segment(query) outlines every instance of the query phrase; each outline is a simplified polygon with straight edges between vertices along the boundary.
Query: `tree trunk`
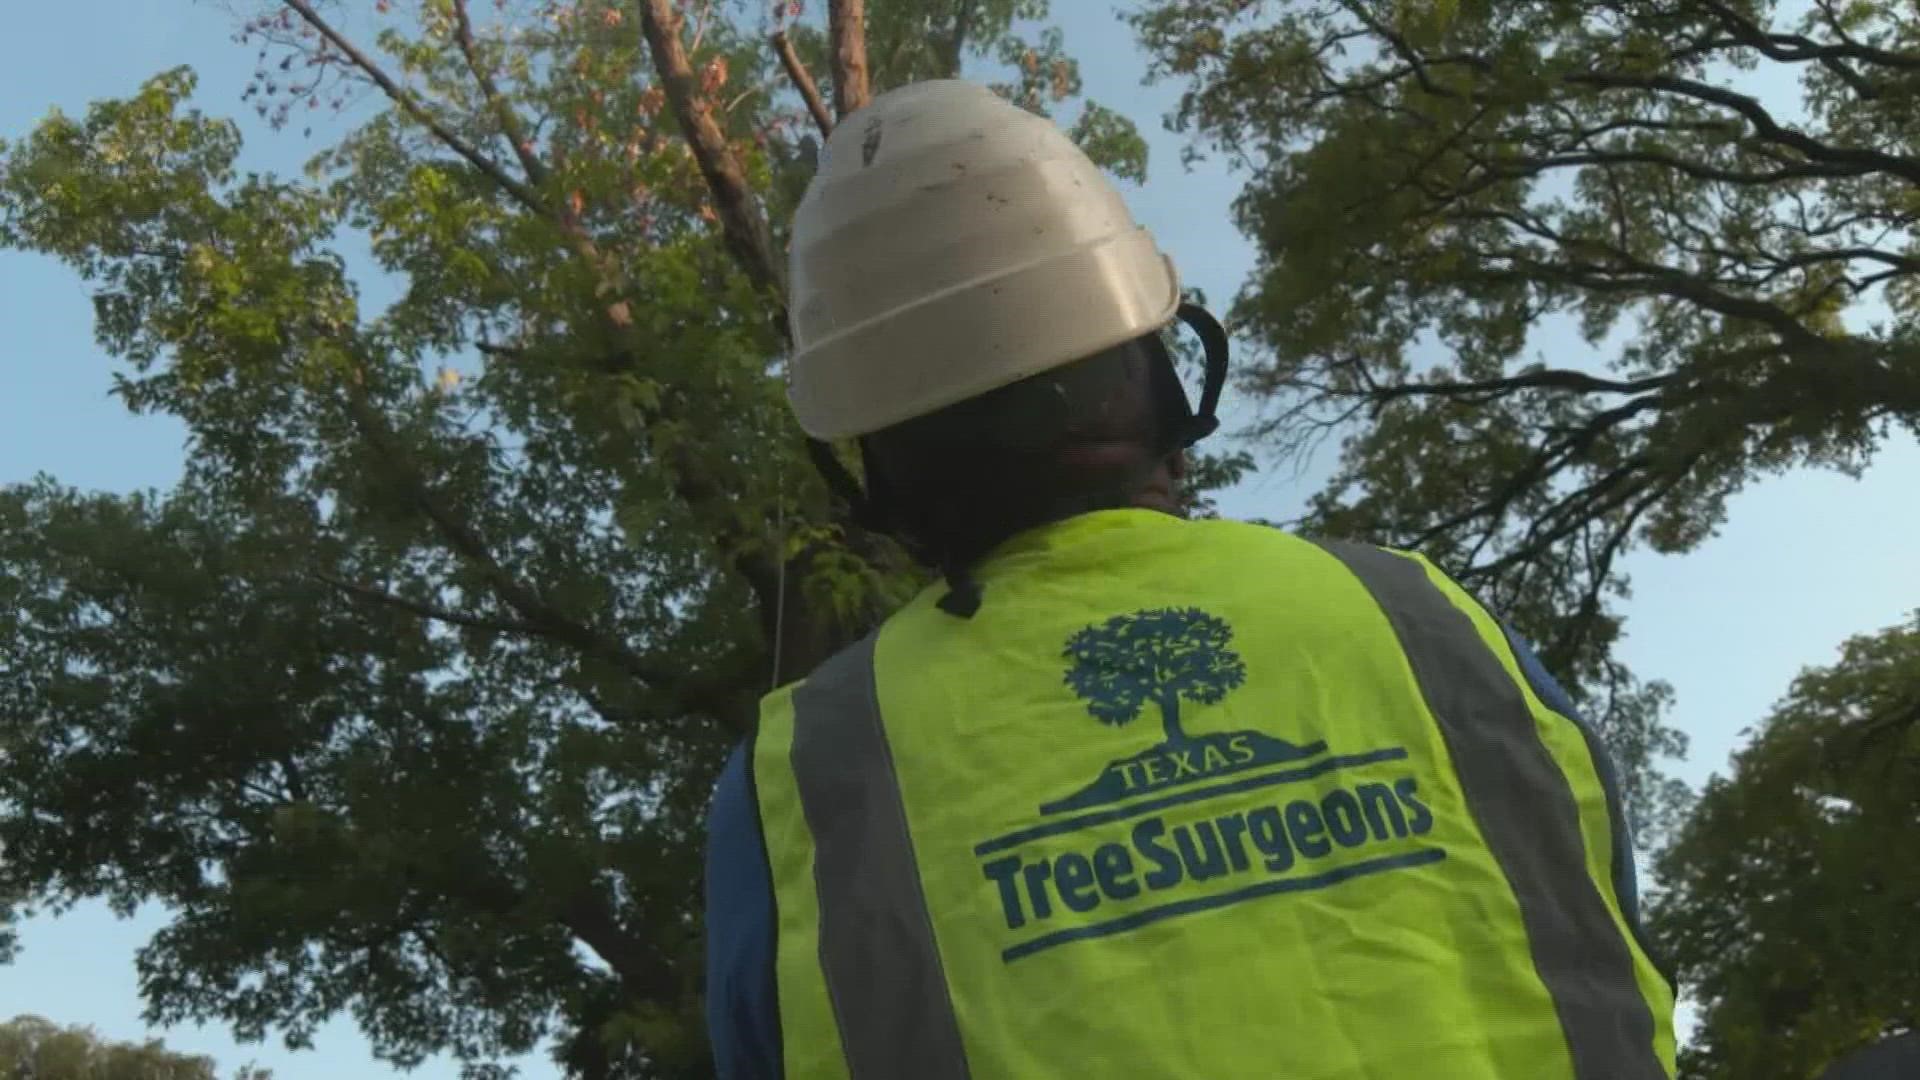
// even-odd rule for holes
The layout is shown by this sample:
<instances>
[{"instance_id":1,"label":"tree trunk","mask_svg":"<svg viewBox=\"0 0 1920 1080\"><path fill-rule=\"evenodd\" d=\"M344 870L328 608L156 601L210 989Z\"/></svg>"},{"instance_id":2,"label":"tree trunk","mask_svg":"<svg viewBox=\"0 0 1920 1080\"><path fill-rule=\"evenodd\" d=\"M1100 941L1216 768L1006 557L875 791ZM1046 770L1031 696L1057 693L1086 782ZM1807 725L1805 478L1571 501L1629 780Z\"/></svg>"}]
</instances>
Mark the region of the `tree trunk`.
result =
<instances>
[{"instance_id":1,"label":"tree trunk","mask_svg":"<svg viewBox=\"0 0 1920 1080\"><path fill-rule=\"evenodd\" d=\"M1180 726L1180 712L1179 695L1175 693L1162 696L1156 699L1162 712L1164 729L1167 743L1171 745L1183 745L1189 740Z\"/></svg>"},{"instance_id":2,"label":"tree trunk","mask_svg":"<svg viewBox=\"0 0 1920 1080\"><path fill-rule=\"evenodd\" d=\"M841 118L866 105L870 98L870 90L865 29L865 0L829 0L829 32L836 112Z\"/></svg>"}]
</instances>

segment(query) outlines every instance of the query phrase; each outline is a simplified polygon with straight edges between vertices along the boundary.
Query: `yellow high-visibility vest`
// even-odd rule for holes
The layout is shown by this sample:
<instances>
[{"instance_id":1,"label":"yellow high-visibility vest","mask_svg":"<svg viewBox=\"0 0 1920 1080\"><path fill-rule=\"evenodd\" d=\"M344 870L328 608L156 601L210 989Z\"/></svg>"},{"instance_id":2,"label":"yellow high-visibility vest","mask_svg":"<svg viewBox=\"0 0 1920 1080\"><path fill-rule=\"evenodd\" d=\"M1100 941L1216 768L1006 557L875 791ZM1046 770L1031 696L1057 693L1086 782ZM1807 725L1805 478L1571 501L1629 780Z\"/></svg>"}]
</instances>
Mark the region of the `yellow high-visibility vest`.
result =
<instances>
[{"instance_id":1,"label":"yellow high-visibility vest","mask_svg":"<svg viewBox=\"0 0 1920 1080\"><path fill-rule=\"evenodd\" d=\"M1532 692L1496 619L1421 558L1360 545L1317 544L1258 526L1115 510L1073 518L1020 536L977 568L985 604L971 620L936 611L934 587L863 642L765 701L751 759L777 906L777 988L787 1076L860 1079L1055 1078L1652 1080L1674 1076L1673 995L1622 910L1611 868L1619 839L1591 740Z\"/></svg>"}]
</instances>

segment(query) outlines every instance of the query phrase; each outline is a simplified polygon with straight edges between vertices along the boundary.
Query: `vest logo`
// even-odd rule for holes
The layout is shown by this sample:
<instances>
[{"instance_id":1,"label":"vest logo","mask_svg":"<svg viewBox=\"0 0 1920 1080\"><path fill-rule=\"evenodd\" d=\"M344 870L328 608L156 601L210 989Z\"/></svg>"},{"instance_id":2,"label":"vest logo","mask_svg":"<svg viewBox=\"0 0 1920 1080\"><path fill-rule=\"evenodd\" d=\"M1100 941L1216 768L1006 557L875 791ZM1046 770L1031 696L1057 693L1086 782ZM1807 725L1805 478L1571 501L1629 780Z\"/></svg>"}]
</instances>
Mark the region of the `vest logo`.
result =
<instances>
[{"instance_id":1,"label":"vest logo","mask_svg":"<svg viewBox=\"0 0 1920 1080\"><path fill-rule=\"evenodd\" d=\"M1070 796L1041 806L1041 814L1051 814L1104 804L1237 771L1313 757L1327 749L1323 740L1302 747L1252 730L1189 737L1181 726L1181 702L1215 706L1244 684L1247 672L1242 658L1229 647L1233 631L1223 619L1195 608L1168 608L1117 616L1077 632L1067 642L1065 655L1071 662L1064 679L1097 721L1118 727L1139 718L1149 703L1158 708L1165 740L1131 757L1111 762L1098 780Z\"/></svg>"},{"instance_id":2,"label":"vest logo","mask_svg":"<svg viewBox=\"0 0 1920 1080\"><path fill-rule=\"evenodd\" d=\"M1334 756L1323 739L1301 744L1253 729L1188 733L1185 705L1203 709L1221 704L1247 682L1247 662L1232 648L1233 630L1224 619L1196 608L1163 608L1118 615L1074 633L1064 645L1064 682L1097 722L1121 730L1152 714L1160 721L1160 740L1139 752L1110 761L1090 784L1039 807L1040 821L974 845L984 881L1012 938L1001 953L1005 963L1074 941L1100 937L1265 896L1327 888L1364 876L1438 862L1444 850L1410 843L1432 831L1436 818L1420 797L1418 780L1404 764L1378 775L1339 775L1409 758L1401 746ZM1336 779L1282 798L1273 788L1308 784L1332 775Z\"/></svg>"}]
</instances>

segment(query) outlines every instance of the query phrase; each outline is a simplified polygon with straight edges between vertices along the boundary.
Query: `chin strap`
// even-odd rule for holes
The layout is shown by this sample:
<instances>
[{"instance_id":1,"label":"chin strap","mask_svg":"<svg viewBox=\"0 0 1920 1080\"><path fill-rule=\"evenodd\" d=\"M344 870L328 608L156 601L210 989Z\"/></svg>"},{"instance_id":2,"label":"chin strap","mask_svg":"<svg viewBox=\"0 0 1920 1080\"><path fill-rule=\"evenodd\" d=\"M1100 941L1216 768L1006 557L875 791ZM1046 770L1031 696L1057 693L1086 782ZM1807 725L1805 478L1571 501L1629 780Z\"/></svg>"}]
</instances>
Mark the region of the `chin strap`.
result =
<instances>
[{"instance_id":1,"label":"chin strap","mask_svg":"<svg viewBox=\"0 0 1920 1080\"><path fill-rule=\"evenodd\" d=\"M1204 353L1204 378L1200 401L1197 407L1189 406L1189 414L1181 423L1182 430L1176 440L1177 449L1188 448L1215 432L1220 427L1216 412L1229 370L1230 347L1227 333L1211 313L1199 305L1183 302L1176 311L1176 318L1194 331L1201 341ZM1185 393L1183 387L1179 391L1179 399L1185 402Z\"/></svg>"}]
</instances>

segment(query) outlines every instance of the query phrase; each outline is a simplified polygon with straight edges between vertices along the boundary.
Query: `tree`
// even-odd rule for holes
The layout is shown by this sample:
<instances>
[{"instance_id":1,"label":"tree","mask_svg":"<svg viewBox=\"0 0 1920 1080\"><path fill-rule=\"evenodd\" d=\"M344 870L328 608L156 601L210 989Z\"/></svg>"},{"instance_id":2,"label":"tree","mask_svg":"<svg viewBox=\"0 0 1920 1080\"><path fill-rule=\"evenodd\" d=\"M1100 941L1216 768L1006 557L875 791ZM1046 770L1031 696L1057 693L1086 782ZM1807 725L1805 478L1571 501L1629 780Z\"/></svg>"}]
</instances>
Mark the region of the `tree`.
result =
<instances>
[{"instance_id":1,"label":"tree","mask_svg":"<svg viewBox=\"0 0 1920 1080\"><path fill-rule=\"evenodd\" d=\"M160 1040L152 1039L141 1044L102 1041L91 1029L76 1026L63 1029L39 1017L21 1016L0 1024L0 1074L11 1080L217 1080L216 1064L210 1057L186 1055L168 1051ZM234 1072L234 1080L272 1080L270 1071L249 1065Z\"/></svg>"},{"instance_id":2,"label":"tree","mask_svg":"<svg viewBox=\"0 0 1920 1080\"><path fill-rule=\"evenodd\" d=\"M782 226L807 179L807 132L901 79L951 72L961 57L1003 61L1004 90L1032 109L1070 107L1079 79L1039 0L927 0L878 6L835 0L816 26L797 9L594 0L483 15L465 0L426 0L411 23L382 3L353 7L286 0L245 21L238 36L262 51L249 102L273 125L366 97L385 106L316 156L305 180L241 172L238 128L193 106L191 71L161 72L130 98L51 118L0 151L0 245L59 257L91 282L102 347L122 361L114 386L132 410L175 414L191 431L191 458L178 490L122 498L73 492L48 477L0 491L0 893L26 911L103 897L121 910L156 901L172 913L137 961L150 1023L215 1022L301 1046L326 1018L351 1013L381 1059L403 1067L445 1051L482 1077L551 1037L569 1074L586 1078L709 1075L701 1021L699 859L705 801L725 749L752 725L757 697L863 633L921 582L892 543L862 531L813 467L845 470L832 448L805 444L783 404ZM1120 117L1084 103L1074 129L1115 171L1138 173L1145 145ZM359 236L403 291L385 310L369 310L342 249Z\"/></svg>"},{"instance_id":3,"label":"tree","mask_svg":"<svg viewBox=\"0 0 1920 1080\"><path fill-rule=\"evenodd\" d=\"M1920 866L1907 854L1920 849L1920 615L1906 623L1846 642L1836 665L1805 672L1733 762L1731 776L1712 779L1683 830L1657 861L1664 888L1650 906L1650 927L1700 1008L1700 1026L1682 1061L1687 1075L1705 1080L1803 1080L1859 1047L1920 1026L1920 924Z\"/></svg>"},{"instance_id":4,"label":"tree","mask_svg":"<svg viewBox=\"0 0 1920 1080\"><path fill-rule=\"evenodd\" d=\"M1137 719L1145 702L1155 703L1161 713L1168 745L1185 745L1189 739L1180 726L1180 699L1214 705L1245 681L1245 663L1228 646L1232 638L1231 627L1223 620L1198 609L1153 609L1111 618L1101 625L1084 628L1069 639L1064 655L1073 662L1065 676L1066 683L1086 701L1089 714L1115 727Z\"/></svg>"},{"instance_id":5,"label":"tree","mask_svg":"<svg viewBox=\"0 0 1920 1080\"><path fill-rule=\"evenodd\" d=\"M1271 447L1297 451L1344 433L1338 470L1301 525L1423 550L1514 621L1608 734L1641 819L1669 819L1678 791L1652 768L1684 743L1658 720L1666 688L1638 684L1610 653L1621 627L1611 603L1628 592L1619 560L1636 547L1681 554L1715 532L1730 496L1757 478L1795 466L1860 470L1884 440L1920 427L1920 282L1912 232L1920 167L1912 102L1920 89L1920 27L1907 4L1724 0L1628 3L1150 0L1135 19L1160 75L1185 80L1176 124L1250 174L1235 216L1260 253L1232 316L1259 354L1245 385L1272 403L1258 430ZM1582 335L1595 355L1536 359L1544 331Z\"/></svg>"}]
</instances>

